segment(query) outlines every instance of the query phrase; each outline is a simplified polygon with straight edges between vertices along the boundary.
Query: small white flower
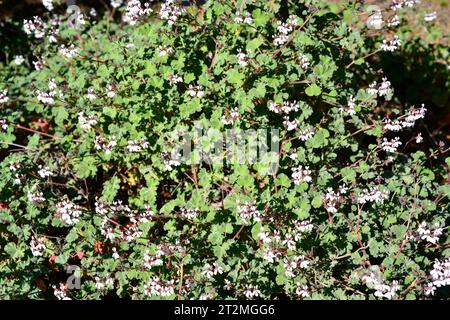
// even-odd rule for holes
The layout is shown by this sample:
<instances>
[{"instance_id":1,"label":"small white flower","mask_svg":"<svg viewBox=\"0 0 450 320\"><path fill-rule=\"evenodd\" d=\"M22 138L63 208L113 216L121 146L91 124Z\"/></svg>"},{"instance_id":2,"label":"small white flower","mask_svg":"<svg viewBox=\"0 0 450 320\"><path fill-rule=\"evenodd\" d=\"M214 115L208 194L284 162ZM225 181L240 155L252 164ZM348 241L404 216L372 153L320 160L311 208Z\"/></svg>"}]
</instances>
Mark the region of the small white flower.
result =
<instances>
[{"instance_id":1,"label":"small white flower","mask_svg":"<svg viewBox=\"0 0 450 320\"><path fill-rule=\"evenodd\" d=\"M239 215L241 219L244 224L249 224L252 219L257 222L262 220L261 219L261 213L257 210L255 205L256 201L250 204L251 203L245 204L241 204L239 200L237 203L237 210Z\"/></svg>"},{"instance_id":2,"label":"small white flower","mask_svg":"<svg viewBox=\"0 0 450 320\"><path fill-rule=\"evenodd\" d=\"M52 11L54 8L53 4L53 0L42 0L42 2L44 6L48 11Z\"/></svg>"},{"instance_id":3,"label":"small white flower","mask_svg":"<svg viewBox=\"0 0 450 320\"><path fill-rule=\"evenodd\" d=\"M94 88L88 88L88 92L86 96L88 99L92 101L92 100L96 99L96 96L94 94Z\"/></svg>"},{"instance_id":4,"label":"small white flower","mask_svg":"<svg viewBox=\"0 0 450 320\"><path fill-rule=\"evenodd\" d=\"M428 22L432 22L432 21L436 20L437 16L437 12L435 11L431 13L427 13L424 18L424 21Z\"/></svg>"},{"instance_id":5,"label":"small white flower","mask_svg":"<svg viewBox=\"0 0 450 320\"><path fill-rule=\"evenodd\" d=\"M310 62L307 56L303 54L300 53L299 56L299 60L300 66L302 69L306 69L310 66Z\"/></svg>"},{"instance_id":6,"label":"small white flower","mask_svg":"<svg viewBox=\"0 0 450 320\"><path fill-rule=\"evenodd\" d=\"M7 130L9 126L6 120L2 119L0 119L0 127L2 131L6 131Z\"/></svg>"},{"instance_id":7,"label":"small white flower","mask_svg":"<svg viewBox=\"0 0 450 320\"><path fill-rule=\"evenodd\" d=\"M111 0L110 3L113 8L117 8L121 6L123 4L123 0Z\"/></svg>"},{"instance_id":8,"label":"small white flower","mask_svg":"<svg viewBox=\"0 0 450 320\"><path fill-rule=\"evenodd\" d=\"M162 57L166 56L173 53L174 51L175 50L171 47L160 47L158 48L159 54L159 56Z\"/></svg>"},{"instance_id":9,"label":"small white flower","mask_svg":"<svg viewBox=\"0 0 450 320\"><path fill-rule=\"evenodd\" d=\"M7 95L8 91L5 89L6 90L1 90L0 88L0 104L4 104L8 102L9 101L9 97Z\"/></svg>"},{"instance_id":10,"label":"small white flower","mask_svg":"<svg viewBox=\"0 0 450 320\"><path fill-rule=\"evenodd\" d=\"M189 85L187 92L191 97L195 97L202 98L205 94L205 93L202 86L197 86Z\"/></svg>"},{"instance_id":11,"label":"small white flower","mask_svg":"<svg viewBox=\"0 0 450 320\"><path fill-rule=\"evenodd\" d=\"M398 15L397 14L393 16L388 22L388 27L394 27L399 25L400 23L400 19Z\"/></svg>"},{"instance_id":12,"label":"small white flower","mask_svg":"<svg viewBox=\"0 0 450 320\"><path fill-rule=\"evenodd\" d=\"M170 84L170 85L174 85L174 84L183 82L183 78L181 76L177 75L170 75L168 79Z\"/></svg>"},{"instance_id":13,"label":"small white flower","mask_svg":"<svg viewBox=\"0 0 450 320\"><path fill-rule=\"evenodd\" d=\"M127 145L126 150L130 152L138 152L142 150L146 149L150 146L149 145L148 141L144 138L143 139L137 140L129 140Z\"/></svg>"},{"instance_id":14,"label":"small white flower","mask_svg":"<svg viewBox=\"0 0 450 320\"><path fill-rule=\"evenodd\" d=\"M292 131L296 129L297 129L298 125L299 125L299 121L296 119L295 119L291 121L288 116L285 116L284 119L283 123L287 131Z\"/></svg>"},{"instance_id":15,"label":"small white flower","mask_svg":"<svg viewBox=\"0 0 450 320\"><path fill-rule=\"evenodd\" d=\"M60 287L58 288L54 285L51 287L54 289L54 293L55 297L59 300L72 300L71 298L67 296L67 287L65 284L61 283L60 282Z\"/></svg>"},{"instance_id":16,"label":"small white flower","mask_svg":"<svg viewBox=\"0 0 450 320\"><path fill-rule=\"evenodd\" d=\"M195 219L199 214L199 213L198 209L188 209L182 208L180 214L183 218L190 219Z\"/></svg>"},{"instance_id":17,"label":"small white flower","mask_svg":"<svg viewBox=\"0 0 450 320\"><path fill-rule=\"evenodd\" d=\"M297 17L293 15L291 15L285 23L284 23L280 21L277 22L277 29L278 33L274 35L274 44L278 46L278 45L282 45L287 42L289 34L292 32L297 25L298 24Z\"/></svg>"},{"instance_id":18,"label":"small white flower","mask_svg":"<svg viewBox=\"0 0 450 320\"><path fill-rule=\"evenodd\" d=\"M42 57L43 58L40 58L36 61L34 61L32 62L35 68L35 70L39 71L42 70L46 63L46 59Z\"/></svg>"},{"instance_id":19,"label":"small white flower","mask_svg":"<svg viewBox=\"0 0 450 320\"><path fill-rule=\"evenodd\" d=\"M369 28L374 29L378 29L376 30L382 29L382 28L384 24L383 16L380 10L378 10L369 16L366 22L366 24Z\"/></svg>"},{"instance_id":20,"label":"small white flower","mask_svg":"<svg viewBox=\"0 0 450 320\"><path fill-rule=\"evenodd\" d=\"M32 20L24 20L24 29L25 33L29 35L34 35L35 39L40 39L44 37L45 35L45 26L44 22L40 17L36 16L34 16Z\"/></svg>"},{"instance_id":21,"label":"small white flower","mask_svg":"<svg viewBox=\"0 0 450 320\"><path fill-rule=\"evenodd\" d=\"M42 256L42 255L46 248L45 243L48 240L44 237L35 237L33 236L31 241L30 244L31 251L33 256Z\"/></svg>"},{"instance_id":22,"label":"small white flower","mask_svg":"<svg viewBox=\"0 0 450 320\"><path fill-rule=\"evenodd\" d=\"M351 116L356 114L356 112L354 108L356 106L356 102L353 96L354 95L351 95L348 100L347 106L345 107L340 107L340 111L342 112L346 112L348 115L352 115Z\"/></svg>"},{"instance_id":23,"label":"small white flower","mask_svg":"<svg viewBox=\"0 0 450 320\"><path fill-rule=\"evenodd\" d=\"M242 52L242 49L238 49L237 58L237 62L240 66L245 67L247 66L249 61L248 54L249 53L247 49L247 53Z\"/></svg>"},{"instance_id":24,"label":"small white flower","mask_svg":"<svg viewBox=\"0 0 450 320\"><path fill-rule=\"evenodd\" d=\"M73 43L68 49L64 44L62 44L59 49L59 53L66 57L66 58L71 59L77 55L78 54L78 50Z\"/></svg>"},{"instance_id":25,"label":"small white flower","mask_svg":"<svg viewBox=\"0 0 450 320\"><path fill-rule=\"evenodd\" d=\"M250 299L258 297L262 294L261 293L258 287L259 286L247 285L246 285L243 293L247 299Z\"/></svg>"},{"instance_id":26,"label":"small white flower","mask_svg":"<svg viewBox=\"0 0 450 320\"><path fill-rule=\"evenodd\" d=\"M415 142L418 144L422 142L423 142L423 138L421 133L419 133L416 137Z\"/></svg>"},{"instance_id":27,"label":"small white flower","mask_svg":"<svg viewBox=\"0 0 450 320\"><path fill-rule=\"evenodd\" d=\"M47 167L42 167L40 164L39 166L38 175L42 178L46 178L54 175L52 171Z\"/></svg>"},{"instance_id":28,"label":"small white flower","mask_svg":"<svg viewBox=\"0 0 450 320\"><path fill-rule=\"evenodd\" d=\"M110 84L110 85L107 86L108 93L107 91L107 97L112 98L114 98L116 94L115 90L115 86Z\"/></svg>"},{"instance_id":29,"label":"small white flower","mask_svg":"<svg viewBox=\"0 0 450 320\"><path fill-rule=\"evenodd\" d=\"M23 64L23 63L25 60L23 56L21 55L16 55L14 58L14 62L16 65L20 65Z\"/></svg>"},{"instance_id":30,"label":"small white flower","mask_svg":"<svg viewBox=\"0 0 450 320\"><path fill-rule=\"evenodd\" d=\"M78 122L81 128L87 130L91 129L91 128L97 124L97 120L92 116L85 117L84 112L79 112L78 115Z\"/></svg>"},{"instance_id":31,"label":"small white flower","mask_svg":"<svg viewBox=\"0 0 450 320\"><path fill-rule=\"evenodd\" d=\"M299 136L298 138L302 141L306 141L313 137L314 133L315 132L313 128L307 128L309 129L302 130L299 132Z\"/></svg>"},{"instance_id":32,"label":"small white flower","mask_svg":"<svg viewBox=\"0 0 450 320\"><path fill-rule=\"evenodd\" d=\"M308 286L304 285L303 287L300 283L296 283L296 294L301 297L304 298L309 297L310 295L310 290L309 290Z\"/></svg>"}]
</instances>

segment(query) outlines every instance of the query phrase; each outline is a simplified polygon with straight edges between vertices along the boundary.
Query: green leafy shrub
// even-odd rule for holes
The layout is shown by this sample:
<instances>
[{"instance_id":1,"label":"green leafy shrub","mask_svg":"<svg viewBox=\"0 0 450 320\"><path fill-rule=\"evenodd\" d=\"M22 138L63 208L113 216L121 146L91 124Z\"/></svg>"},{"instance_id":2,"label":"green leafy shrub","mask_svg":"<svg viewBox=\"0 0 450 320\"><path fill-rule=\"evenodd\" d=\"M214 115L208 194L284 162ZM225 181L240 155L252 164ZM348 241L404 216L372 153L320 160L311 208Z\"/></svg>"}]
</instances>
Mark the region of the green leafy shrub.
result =
<instances>
[{"instance_id":1,"label":"green leafy shrub","mask_svg":"<svg viewBox=\"0 0 450 320\"><path fill-rule=\"evenodd\" d=\"M50 298L97 299L108 295L137 299L176 298L303 298L324 299L421 298L442 293L439 288L448 283L449 165L444 141L440 144L423 127L427 106L400 104L390 80L374 66L381 56L404 57L400 43L408 43L408 31L399 27L395 38L379 30L368 30L360 17L365 9L358 3L331 4L327 1L244 1L216 0L199 7L182 7L170 0L161 6L132 11L122 7L123 21L116 21L117 13L96 19L83 18L78 29L72 27L70 18L59 22L24 21L30 52L5 52L5 62L0 65L1 133L2 153L0 191L0 296L6 298ZM222 133L229 129L278 129L280 146L277 172L269 172L269 157L254 163L197 161L203 154L193 152L189 162L171 158L171 151L179 145L179 133L193 131L196 125ZM69 290L67 266L79 266L80 287ZM210 135L193 142L208 151L215 138ZM128 9L140 2L128 1ZM448 59L446 47L439 51Z\"/></svg>"}]
</instances>

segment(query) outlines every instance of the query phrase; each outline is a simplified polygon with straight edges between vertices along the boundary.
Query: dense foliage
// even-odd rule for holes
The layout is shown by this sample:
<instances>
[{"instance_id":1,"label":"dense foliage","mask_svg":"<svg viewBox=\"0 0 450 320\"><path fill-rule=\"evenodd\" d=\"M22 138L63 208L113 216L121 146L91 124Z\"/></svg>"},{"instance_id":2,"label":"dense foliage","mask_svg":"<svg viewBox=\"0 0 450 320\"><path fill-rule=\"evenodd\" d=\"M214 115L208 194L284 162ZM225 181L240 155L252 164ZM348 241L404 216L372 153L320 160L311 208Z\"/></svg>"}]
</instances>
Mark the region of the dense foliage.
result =
<instances>
[{"instance_id":1,"label":"dense foliage","mask_svg":"<svg viewBox=\"0 0 450 320\"><path fill-rule=\"evenodd\" d=\"M11 299L23 298L96 299L116 296L135 299L214 298L369 299L378 298L411 299L445 295L441 288L450 283L449 218L449 165L444 133L431 133L424 125L430 106L399 101L394 87L382 67L382 60L419 54L406 15L415 12L415 1L397 1L382 14L386 22L381 29L368 28L363 18L366 7L356 0L335 4L329 1L214 0L199 6L182 6L171 0L160 6L146 6L138 1L112 1L117 8L103 16L58 16L47 15L13 23L26 42L27 51L15 52L6 46L0 66L0 141L2 146L0 169L0 297ZM272 152L255 163L232 161L198 161L202 153L192 153L190 161L183 161L170 153L179 144L177 133L190 132L199 125L210 132L193 142L207 151L211 149L217 133L232 129L279 129L280 155ZM425 69L440 68L440 85L449 90L448 47L436 45ZM80 287L70 286L72 268L79 265ZM448 107L448 90L438 102ZM269 171L272 161L280 163L277 172ZM425 40L418 41L423 48L428 46Z\"/></svg>"}]
</instances>

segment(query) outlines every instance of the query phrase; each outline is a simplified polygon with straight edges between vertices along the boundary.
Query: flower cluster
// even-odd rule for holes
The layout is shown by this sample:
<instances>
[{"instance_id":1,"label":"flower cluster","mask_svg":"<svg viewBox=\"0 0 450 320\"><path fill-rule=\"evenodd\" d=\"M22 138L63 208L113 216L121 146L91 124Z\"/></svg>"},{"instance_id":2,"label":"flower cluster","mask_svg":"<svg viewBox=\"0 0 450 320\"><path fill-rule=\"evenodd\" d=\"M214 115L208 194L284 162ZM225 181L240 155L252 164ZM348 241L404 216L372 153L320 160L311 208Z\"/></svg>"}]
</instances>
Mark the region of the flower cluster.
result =
<instances>
[{"instance_id":1,"label":"flower cluster","mask_svg":"<svg viewBox=\"0 0 450 320\"><path fill-rule=\"evenodd\" d=\"M105 278L101 278L97 276L94 277L96 289L100 291L108 289L112 289L114 285L114 278L110 275L109 275Z\"/></svg>"},{"instance_id":2,"label":"flower cluster","mask_svg":"<svg viewBox=\"0 0 450 320\"><path fill-rule=\"evenodd\" d=\"M0 119L0 128L2 131L6 131L7 130L9 126L6 120L2 119Z\"/></svg>"},{"instance_id":3,"label":"flower cluster","mask_svg":"<svg viewBox=\"0 0 450 320\"><path fill-rule=\"evenodd\" d=\"M282 104L273 102L269 104L269 110L278 114L282 113L287 114L294 111L295 112L299 110L299 106L297 102L295 101L292 102L286 101L282 103L280 103Z\"/></svg>"},{"instance_id":4,"label":"flower cluster","mask_svg":"<svg viewBox=\"0 0 450 320\"><path fill-rule=\"evenodd\" d=\"M31 251L33 256L42 256L42 255L46 248L46 246L45 244L47 240L45 237L37 237L33 236L31 241L30 244Z\"/></svg>"},{"instance_id":5,"label":"flower cluster","mask_svg":"<svg viewBox=\"0 0 450 320\"><path fill-rule=\"evenodd\" d=\"M431 12L433 13L427 13L424 17L424 21L429 22L431 22L437 19L437 13L435 12Z\"/></svg>"},{"instance_id":6,"label":"flower cluster","mask_svg":"<svg viewBox=\"0 0 450 320\"><path fill-rule=\"evenodd\" d=\"M204 97L205 93L202 86L200 85L195 86L193 85L189 85L187 92L191 97L196 97L200 98Z\"/></svg>"},{"instance_id":7,"label":"flower cluster","mask_svg":"<svg viewBox=\"0 0 450 320\"><path fill-rule=\"evenodd\" d=\"M117 145L117 142L114 136L109 137L109 138L108 142L104 137L100 136L96 136L95 139L94 144L95 142L94 147L97 150L101 150L106 154L110 154L115 146Z\"/></svg>"},{"instance_id":8,"label":"flower cluster","mask_svg":"<svg viewBox=\"0 0 450 320\"><path fill-rule=\"evenodd\" d=\"M296 285L296 291L295 291L297 295L303 298L309 297L310 295L310 290L308 286L306 285L302 285L301 283L297 282Z\"/></svg>"},{"instance_id":9,"label":"flower cluster","mask_svg":"<svg viewBox=\"0 0 450 320\"><path fill-rule=\"evenodd\" d=\"M13 179L14 184L21 184L21 180L23 177L24 176L19 173L20 172L16 172L21 168L21 164L18 162L12 162L14 163L10 163L9 168L10 171L14 173L14 181Z\"/></svg>"},{"instance_id":10,"label":"flower cluster","mask_svg":"<svg viewBox=\"0 0 450 320\"><path fill-rule=\"evenodd\" d=\"M341 204L345 201L343 195L347 194L347 188L342 186L341 185L336 193L332 188L328 188L324 198L324 206L327 212L332 213L336 213L339 206Z\"/></svg>"},{"instance_id":11,"label":"flower cluster","mask_svg":"<svg viewBox=\"0 0 450 320\"><path fill-rule=\"evenodd\" d=\"M381 146L384 151L391 153L395 153L400 145L402 145L402 143L398 137L393 138L395 139L389 140L387 138L383 138L383 140Z\"/></svg>"},{"instance_id":12,"label":"flower cluster","mask_svg":"<svg viewBox=\"0 0 450 320\"><path fill-rule=\"evenodd\" d=\"M111 0L110 3L113 8L118 8L123 4L123 0Z\"/></svg>"},{"instance_id":13,"label":"flower cluster","mask_svg":"<svg viewBox=\"0 0 450 320\"><path fill-rule=\"evenodd\" d=\"M260 290L259 290L258 286L254 285L246 285L244 290L243 293L247 299L251 299L259 297L261 294Z\"/></svg>"},{"instance_id":14,"label":"flower cluster","mask_svg":"<svg viewBox=\"0 0 450 320\"><path fill-rule=\"evenodd\" d=\"M420 225L416 232L418 238L429 242L433 244L435 244L439 241L439 237L441 236L443 232L443 228L441 228L437 222L435 225L435 227L430 229L425 221L423 221Z\"/></svg>"},{"instance_id":15,"label":"flower cluster","mask_svg":"<svg viewBox=\"0 0 450 320\"><path fill-rule=\"evenodd\" d=\"M40 164L39 166L38 175L42 178L46 178L54 175L52 171L48 168L50 167L42 167Z\"/></svg>"},{"instance_id":16,"label":"flower cluster","mask_svg":"<svg viewBox=\"0 0 450 320\"><path fill-rule=\"evenodd\" d=\"M205 276L209 279L211 279L215 276L223 273L223 268L217 263L213 263L213 265L211 265L207 263L204 267L204 269L202 273Z\"/></svg>"},{"instance_id":17,"label":"flower cluster","mask_svg":"<svg viewBox=\"0 0 450 320\"><path fill-rule=\"evenodd\" d=\"M297 185L303 182L311 182L312 180L311 175L311 171L307 165L304 169L301 165L299 167L295 168L293 168L292 178L295 184Z\"/></svg>"},{"instance_id":18,"label":"flower cluster","mask_svg":"<svg viewBox=\"0 0 450 320\"><path fill-rule=\"evenodd\" d=\"M181 162L181 156L179 153L175 154L174 154L171 152L164 152L161 157L163 161L165 168L166 171L170 171L174 169L172 168L175 167L180 166Z\"/></svg>"},{"instance_id":19,"label":"flower cluster","mask_svg":"<svg viewBox=\"0 0 450 320\"><path fill-rule=\"evenodd\" d=\"M302 255L296 255L292 257L292 259L285 258L284 260L284 264L285 272L286 277L295 277L295 272L299 269L306 269L308 266L310 262Z\"/></svg>"},{"instance_id":20,"label":"flower cluster","mask_svg":"<svg viewBox=\"0 0 450 320\"><path fill-rule=\"evenodd\" d=\"M369 189L362 189L360 193L357 198L357 202L360 204L364 204L370 202L374 202L380 204L382 204L388 197L388 193L384 191L379 190L379 188L373 187Z\"/></svg>"},{"instance_id":21,"label":"flower cluster","mask_svg":"<svg viewBox=\"0 0 450 320\"><path fill-rule=\"evenodd\" d=\"M351 116L356 114L355 108L356 104L356 102L353 96L351 95L348 100L347 105L348 106L342 106L340 109L341 112L345 112L349 115L351 115Z\"/></svg>"},{"instance_id":22,"label":"flower cluster","mask_svg":"<svg viewBox=\"0 0 450 320\"><path fill-rule=\"evenodd\" d=\"M53 0L42 0L43 5L48 11L52 11L54 9Z\"/></svg>"},{"instance_id":23,"label":"flower cluster","mask_svg":"<svg viewBox=\"0 0 450 320\"><path fill-rule=\"evenodd\" d=\"M158 48L159 56L162 57L166 56L173 53L174 53L174 49L171 47L160 47Z\"/></svg>"},{"instance_id":24,"label":"flower cluster","mask_svg":"<svg viewBox=\"0 0 450 320\"><path fill-rule=\"evenodd\" d=\"M388 78L384 77L383 77L381 82L379 85L376 81L369 85L368 93L372 95L377 95L381 97L383 96L387 96L393 93L393 89L391 87L391 82L386 79Z\"/></svg>"},{"instance_id":25,"label":"flower cluster","mask_svg":"<svg viewBox=\"0 0 450 320\"><path fill-rule=\"evenodd\" d=\"M296 130L299 124L299 121L297 119L291 120L290 121L289 116L284 116L283 124L285 128L287 131L291 131Z\"/></svg>"},{"instance_id":26,"label":"flower cluster","mask_svg":"<svg viewBox=\"0 0 450 320\"><path fill-rule=\"evenodd\" d=\"M308 129L300 130L298 139L299 138L302 141L306 141L312 138L314 134L315 131L314 128L306 128Z\"/></svg>"},{"instance_id":27,"label":"flower cluster","mask_svg":"<svg viewBox=\"0 0 450 320\"><path fill-rule=\"evenodd\" d=\"M40 39L44 37L45 35L45 26L44 22L41 17L35 16L34 16L32 20L24 20L24 30L26 34L30 35L34 35L35 38Z\"/></svg>"},{"instance_id":28,"label":"flower cluster","mask_svg":"<svg viewBox=\"0 0 450 320\"><path fill-rule=\"evenodd\" d=\"M39 58L37 61L34 61L32 62L34 67L35 67L35 70L39 71L43 69L44 66L46 65L47 61L44 57Z\"/></svg>"},{"instance_id":29,"label":"flower cluster","mask_svg":"<svg viewBox=\"0 0 450 320\"><path fill-rule=\"evenodd\" d=\"M175 286L174 280L166 281L161 280L159 277L155 276L150 279L147 284L144 285L144 291L146 295L151 296L159 296L166 297L170 296L174 294Z\"/></svg>"},{"instance_id":30,"label":"flower cluster","mask_svg":"<svg viewBox=\"0 0 450 320\"><path fill-rule=\"evenodd\" d=\"M362 282L366 284L369 289L374 289L375 291L374 295L379 298L391 299L395 298L400 287L397 280L392 281L390 285L385 283L381 278L381 275L378 269L371 269L373 270L368 270L366 274L361 278Z\"/></svg>"},{"instance_id":31,"label":"flower cluster","mask_svg":"<svg viewBox=\"0 0 450 320\"><path fill-rule=\"evenodd\" d=\"M391 7L394 11L407 7L411 8L415 6L416 4L420 4L421 1L419 0L393 0Z\"/></svg>"},{"instance_id":32,"label":"flower cluster","mask_svg":"<svg viewBox=\"0 0 450 320\"><path fill-rule=\"evenodd\" d=\"M107 97L110 98L114 98L116 95L116 86L113 84L109 84L107 87Z\"/></svg>"},{"instance_id":33,"label":"flower cluster","mask_svg":"<svg viewBox=\"0 0 450 320\"><path fill-rule=\"evenodd\" d=\"M256 203L254 200L253 204L241 204L239 200L237 203L237 207L238 213L240 217L244 224L249 224L252 218L255 221L261 221L261 213L257 210L255 205Z\"/></svg>"},{"instance_id":34,"label":"flower cluster","mask_svg":"<svg viewBox=\"0 0 450 320\"><path fill-rule=\"evenodd\" d=\"M184 12L185 10L179 6L175 4L175 0L166 0L161 6L160 13L160 17L161 19L166 20L169 25L174 25L179 18Z\"/></svg>"},{"instance_id":35,"label":"flower cluster","mask_svg":"<svg viewBox=\"0 0 450 320\"><path fill-rule=\"evenodd\" d=\"M126 6L125 13L123 16L123 21L131 25L135 25L141 18L148 15L153 11L150 7L150 3L145 3L143 9L141 2L138 0L129 0Z\"/></svg>"},{"instance_id":36,"label":"flower cluster","mask_svg":"<svg viewBox=\"0 0 450 320\"><path fill-rule=\"evenodd\" d=\"M240 118L240 115L237 107L234 107L229 113L228 119L226 115L223 116L222 119L223 124L227 125L228 124L232 124Z\"/></svg>"},{"instance_id":37,"label":"flower cluster","mask_svg":"<svg viewBox=\"0 0 450 320\"><path fill-rule=\"evenodd\" d=\"M159 248L155 251L157 252L153 255L151 255L147 249L146 253L144 255L144 266L149 269L153 268L155 266L159 266L163 265L163 261L162 258L164 255L164 251Z\"/></svg>"},{"instance_id":38,"label":"flower cluster","mask_svg":"<svg viewBox=\"0 0 450 320\"><path fill-rule=\"evenodd\" d=\"M300 66L302 69L306 69L310 66L310 62L308 57L304 54L300 53L298 57Z\"/></svg>"},{"instance_id":39,"label":"flower cluster","mask_svg":"<svg viewBox=\"0 0 450 320\"><path fill-rule=\"evenodd\" d=\"M425 290L425 295L433 295L436 289L443 286L450 286L450 258L445 259L447 260L441 261L436 259L433 265L433 269L430 272L430 274L432 281L427 284Z\"/></svg>"},{"instance_id":40,"label":"flower cluster","mask_svg":"<svg viewBox=\"0 0 450 320\"><path fill-rule=\"evenodd\" d=\"M381 46L381 50L386 51L392 52L396 50L400 47L401 43L401 40L397 37L399 36L394 36L394 38L388 41L389 40L384 39L382 44Z\"/></svg>"},{"instance_id":41,"label":"flower cluster","mask_svg":"<svg viewBox=\"0 0 450 320\"><path fill-rule=\"evenodd\" d=\"M245 14L243 15L239 12L237 12L235 16L234 21L237 23L252 24L253 22L252 16L249 12L245 12Z\"/></svg>"},{"instance_id":42,"label":"flower cluster","mask_svg":"<svg viewBox=\"0 0 450 320\"><path fill-rule=\"evenodd\" d=\"M0 104L4 104L8 102L9 101L9 97L7 95L8 92L5 88L4 90L0 90Z\"/></svg>"},{"instance_id":43,"label":"flower cluster","mask_svg":"<svg viewBox=\"0 0 450 320\"><path fill-rule=\"evenodd\" d=\"M181 216L186 219L195 219L199 214L199 213L198 209L191 209L181 208L180 213Z\"/></svg>"},{"instance_id":44,"label":"flower cluster","mask_svg":"<svg viewBox=\"0 0 450 320\"><path fill-rule=\"evenodd\" d=\"M60 285L58 289L54 284L52 287L54 289L54 293L55 297L59 300L72 300L69 296L68 298L67 291L68 291L67 284L60 283Z\"/></svg>"},{"instance_id":45,"label":"flower cluster","mask_svg":"<svg viewBox=\"0 0 450 320\"><path fill-rule=\"evenodd\" d=\"M59 49L59 53L61 54L68 59L71 59L75 57L78 53L78 49L73 44L68 47L67 47L63 44L62 44Z\"/></svg>"},{"instance_id":46,"label":"flower cluster","mask_svg":"<svg viewBox=\"0 0 450 320\"><path fill-rule=\"evenodd\" d=\"M243 49L238 49L237 57L237 61L238 65L243 66L241 67L245 67L247 66L249 61L249 57L248 56L249 52L248 49L246 53L245 53L241 50Z\"/></svg>"},{"instance_id":47,"label":"flower cluster","mask_svg":"<svg viewBox=\"0 0 450 320\"><path fill-rule=\"evenodd\" d=\"M14 58L14 62L16 65L20 65L24 63L23 62L25 61L25 58L21 55L16 55Z\"/></svg>"},{"instance_id":48,"label":"flower cluster","mask_svg":"<svg viewBox=\"0 0 450 320\"><path fill-rule=\"evenodd\" d=\"M143 138L139 140L129 140L127 143L126 150L130 152L138 152L142 150L146 149L150 146L149 145L148 141L144 138Z\"/></svg>"},{"instance_id":49,"label":"flower cluster","mask_svg":"<svg viewBox=\"0 0 450 320\"><path fill-rule=\"evenodd\" d=\"M78 122L80 127L85 130L89 130L90 129L97 124L97 120L92 116L87 116L87 118L84 114L84 112L79 112L78 115Z\"/></svg>"},{"instance_id":50,"label":"flower cluster","mask_svg":"<svg viewBox=\"0 0 450 320\"><path fill-rule=\"evenodd\" d=\"M390 18L387 24L388 27L395 27L399 25L400 23L400 17L396 14Z\"/></svg>"},{"instance_id":51,"label":"flower cluster","mask_svg":"<svg viewBox=\"0 0 450 320\"><path fill-rule=\"evenodd\" d=\"M297 25L298 24L297 17L293 15L291 15L286 22L277 21L277 32L278 32L274 37L274 44L277 45L282 45L287 42L289 34L292 32Z\"/></svg>"},{"instance_id":52,"label":"flower cluster","mask_svg":"<svg viewBox=\"0 0 450 320\"><path fill-rule=\"evenodd\" d=\"M64 200L56 204L56 215L62 220L64 224L71 225L78 223L80 221L80 217L82 214L81 207L69 201L65 200Z\"/></svg>"},{"instance_id":53,"label":"flower cluster","mask_svg":"<svg viewBox=\"0 0 450 320\"><path fill-rule=\"evenodd\" d=\"M95 88L91 87L89 88L88 88L86 96L86 98L90 100L91 101L96 99L96 97L94 93L94 89Z\"/></svg>"},{"instance_id":54,"label":"flower cluster","mask_svg":"<svg viewBox=\"0 0 450 320\"><path fill-rule=\"evenodd\" d=\"M34 205L38 205L42 204L45 200L44 196L42 192L38 190L36 186L35 185L32 189L27 192L27 196L29 201Z\"/></svg>"},{"instance_id":55,"label":"flower cluster","mask_svg":"<svg viewBox=\"0 0 450 320\"><path fill-rule=\"evenodd\" d=\"M170 75L168 78L170 85L174 85L174 84L183 82L183 78L181 76L177 75Z\"/></svg>"},{"instance_id":56,"label":"flower cluster","mask_svg":"<svg viewBox=\"0 0 450 320\"><path fill-rule=\"evenodd\" d=\"M48 90L49 91L45 92L38 90L36 91L37 99L41 102L45 104L52 104L55 102L55 98L58 93L59 93L59 97L62 98L62 92L59 90L57 90L57 85L55 79L54 80L53 78L49 80L48 85Z\"/></svg>"}]
</instances>

